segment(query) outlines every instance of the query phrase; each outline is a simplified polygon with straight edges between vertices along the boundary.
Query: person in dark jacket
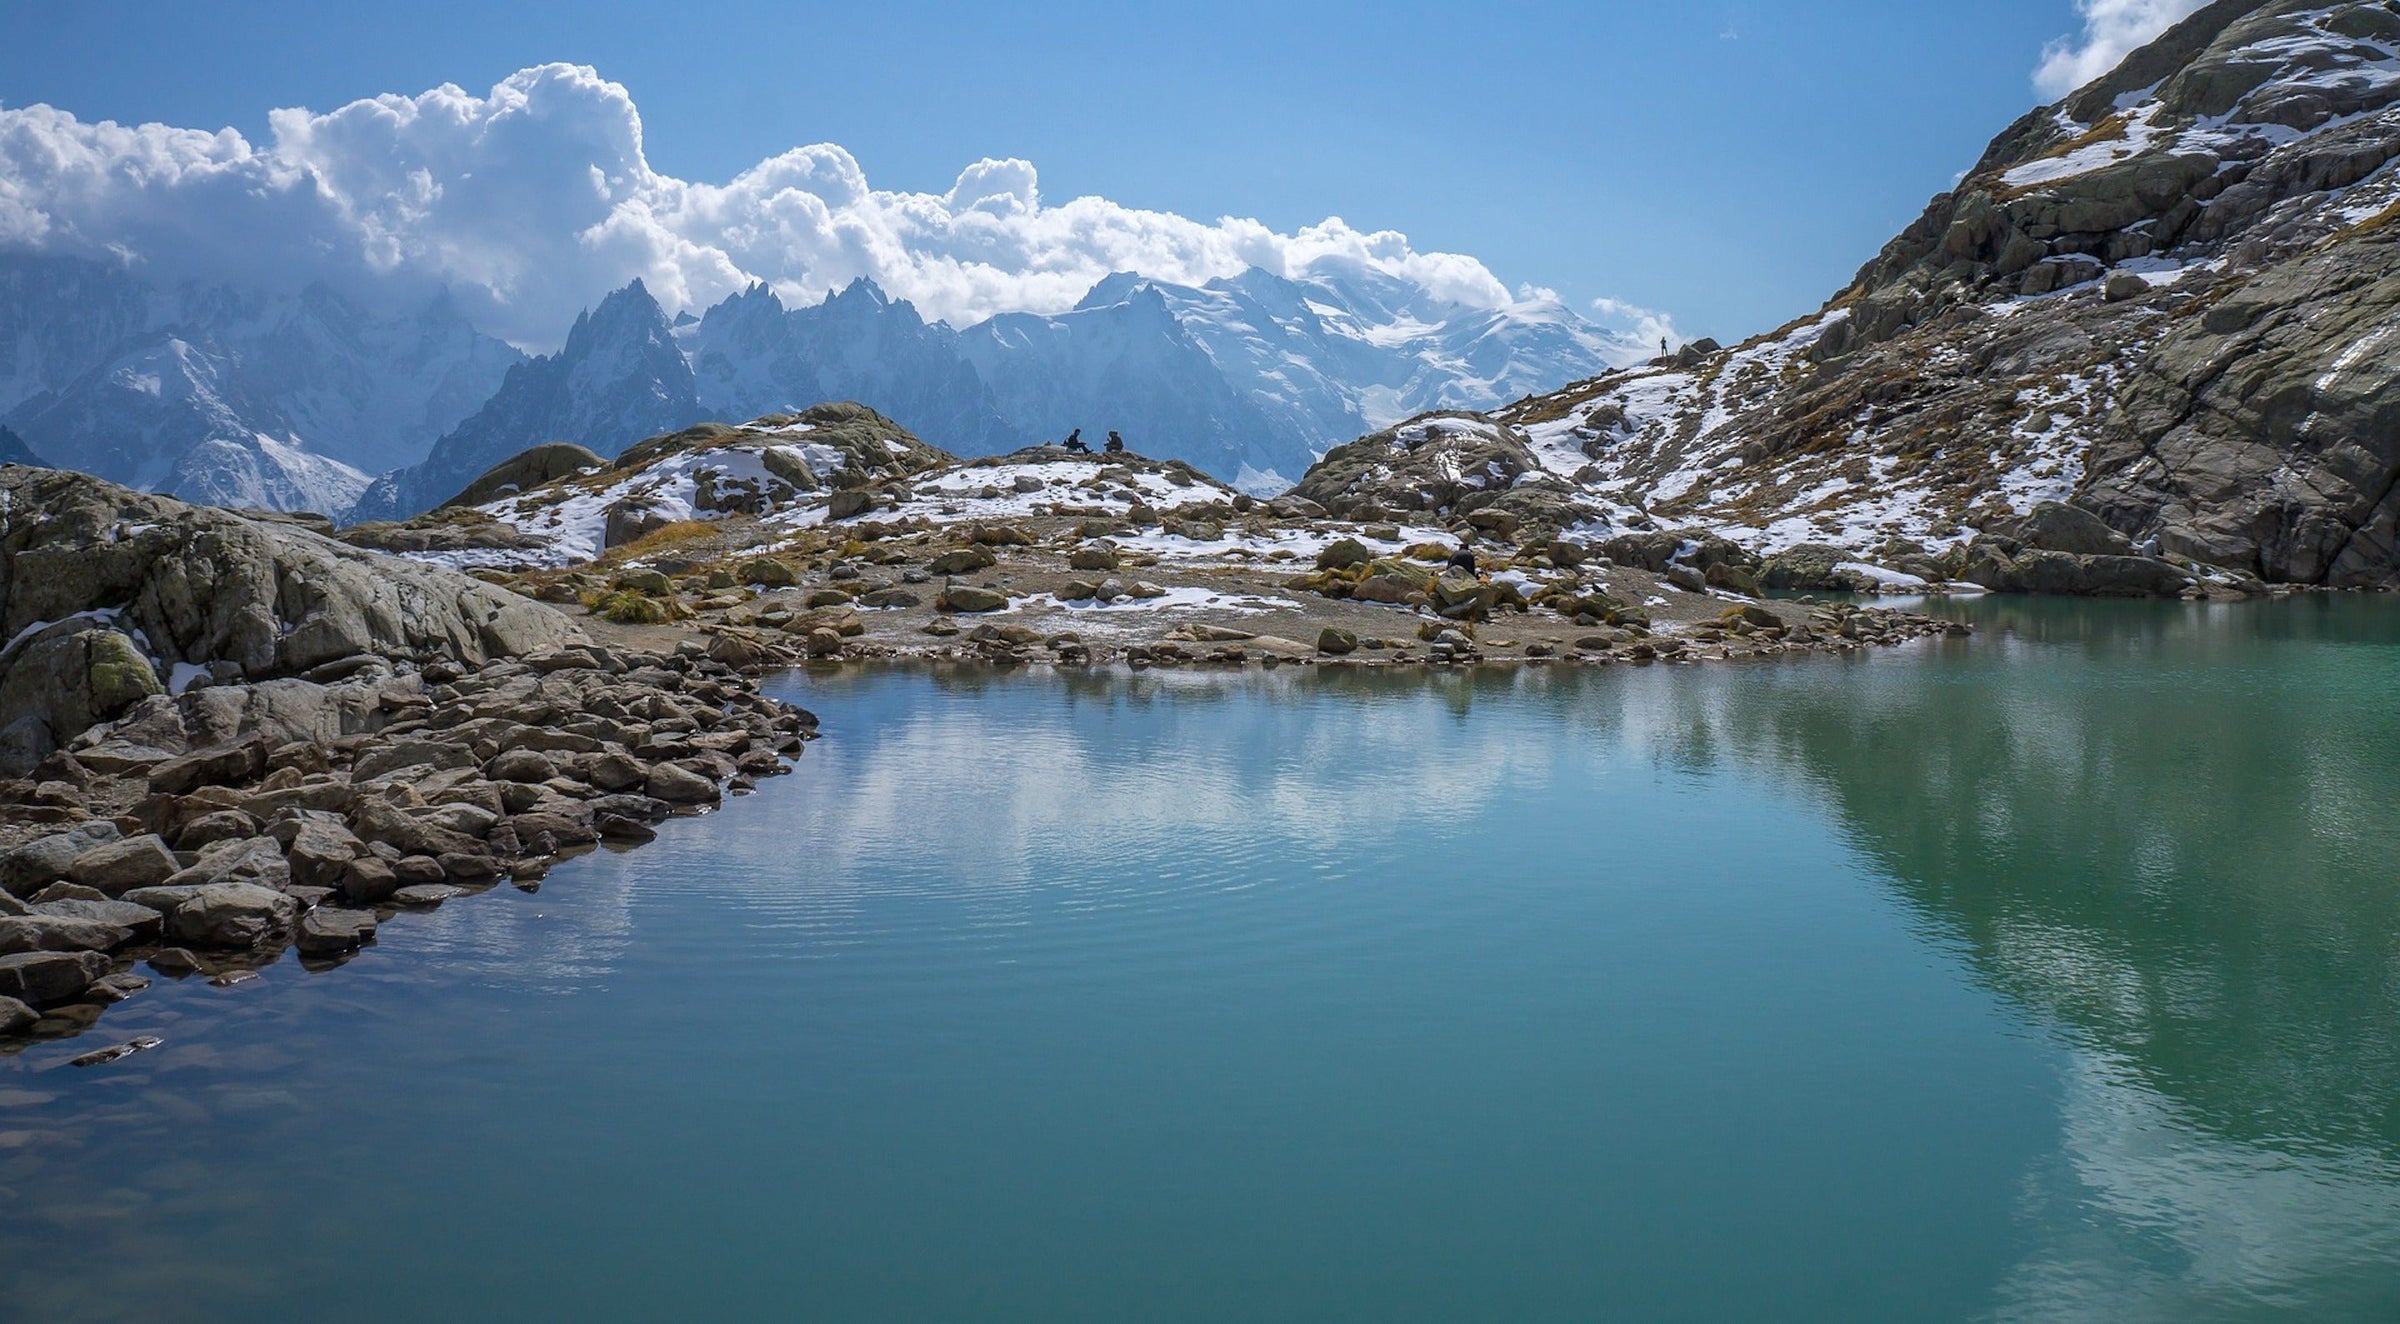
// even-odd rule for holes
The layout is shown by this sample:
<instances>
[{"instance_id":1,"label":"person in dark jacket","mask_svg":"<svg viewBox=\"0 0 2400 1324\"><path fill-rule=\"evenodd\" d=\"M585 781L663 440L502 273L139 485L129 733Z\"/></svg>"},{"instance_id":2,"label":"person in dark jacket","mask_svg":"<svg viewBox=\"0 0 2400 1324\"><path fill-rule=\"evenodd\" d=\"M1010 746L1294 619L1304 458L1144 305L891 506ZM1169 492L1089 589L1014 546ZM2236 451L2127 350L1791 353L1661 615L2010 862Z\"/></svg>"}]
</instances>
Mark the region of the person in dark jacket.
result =
<instances>
[{"instance_id":1,"label":"person in dark jacket","mask_svg":"<svg viewBox=\"0 0 2400 1324\"><path fill-rule=\"evenodd\" d=\"M1105 451L1110 454L1123 454L1126 450L1126 446L1120 435L1112 429L1108 434L1105 445Z\"/></svg>"},{"instance_id":2,"label":"person in dark jacket","mask_svg":"<svg viewBox=\"0 0 2400 1324\"><path fill-rule=\"evenodd\" d=\"M1063 448L1072 453L1089 454L1091 449L1080 439L1080 428L1075 428L1063 443Z\"/></svg>"}]
</instances>

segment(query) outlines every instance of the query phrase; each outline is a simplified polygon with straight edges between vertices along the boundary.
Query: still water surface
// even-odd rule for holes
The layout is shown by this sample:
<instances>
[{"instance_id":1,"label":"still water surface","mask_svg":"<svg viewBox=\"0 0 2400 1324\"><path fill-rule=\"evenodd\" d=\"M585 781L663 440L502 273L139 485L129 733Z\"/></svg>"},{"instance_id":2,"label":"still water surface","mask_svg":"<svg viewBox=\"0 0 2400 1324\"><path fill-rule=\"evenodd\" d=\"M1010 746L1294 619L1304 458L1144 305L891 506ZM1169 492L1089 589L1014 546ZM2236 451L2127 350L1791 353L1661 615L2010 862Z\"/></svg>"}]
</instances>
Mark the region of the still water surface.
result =
<instances>
[{"instance_id":1,"label":"still water surface","mask_svg":"<svg viewBox=\"0 0 2400 1324\"><path fill-rule=\"evenodd\" d=\"M2400 605L2380 600L2224 608L1989 601L1963 606L1983 635L1868 659L1738 668L1372 677L1295 672L1098 677L862 674L781 682L826 721L798 772L639 851L564 864L535 895L502 890L387 925L378 947L325 975L287 963L239 989L165 982L107 1017L103 1035L160 1034L168 1046L106 1070L63 1067L91 1039L0 1060L0 1319L822 1318L827 1319L2400 1319Z\"/></svg>"}]
</instances>

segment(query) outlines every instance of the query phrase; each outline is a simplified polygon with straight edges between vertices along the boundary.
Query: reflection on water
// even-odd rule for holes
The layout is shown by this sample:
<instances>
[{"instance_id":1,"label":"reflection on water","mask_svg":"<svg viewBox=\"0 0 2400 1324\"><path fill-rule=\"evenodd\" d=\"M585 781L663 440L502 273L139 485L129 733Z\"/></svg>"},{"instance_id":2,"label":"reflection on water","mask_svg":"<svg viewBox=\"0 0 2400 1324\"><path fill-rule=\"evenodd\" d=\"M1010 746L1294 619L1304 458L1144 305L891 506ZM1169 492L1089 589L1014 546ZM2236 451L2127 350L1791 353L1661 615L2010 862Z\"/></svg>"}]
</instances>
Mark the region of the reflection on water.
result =
<instances>
[{"instance_id":1,"label":"reflection on water","mask_svg":"<svg viewBox=\"0 0 2400 1324\"><path fill-rule=\"evenodd\" d=\"M47 1318L290 1316L337 1298L356 1316L750 1313L828 1317L1654 1317L2155 1319L2400 1317L2400 609L2380 599L2233 607L1984 600L1956 605L1983 633L1878 657L1732 669L1066 674L855 672L786 682L830 730L793 776L638 851L565 864L537 896L500 892L389 926L382 945L330 975L280 966L243 991L167 985L113 1013L110 1027L170 1041L111 1073L70 1073L52 1048L0 1066L0 1315Z\"/></svg>"}]
</instances>

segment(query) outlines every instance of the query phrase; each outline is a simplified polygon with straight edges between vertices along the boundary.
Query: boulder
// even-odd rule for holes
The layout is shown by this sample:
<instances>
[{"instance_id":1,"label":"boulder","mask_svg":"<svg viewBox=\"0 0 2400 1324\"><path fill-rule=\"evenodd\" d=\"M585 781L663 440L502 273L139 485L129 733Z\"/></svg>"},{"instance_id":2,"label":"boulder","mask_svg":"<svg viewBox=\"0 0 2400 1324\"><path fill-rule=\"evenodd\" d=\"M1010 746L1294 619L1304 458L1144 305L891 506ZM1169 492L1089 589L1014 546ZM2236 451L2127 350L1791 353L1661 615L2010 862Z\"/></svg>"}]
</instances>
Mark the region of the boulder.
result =
<instances>
[{"instance_id":1,"label":"boulder","mask_svg":"<svg viewBox=\"0 0 2400 1324\"><path fill-rule=\"evenodd\" d=\"M95 952L52 953L37 952L0 956L0 998L12 999L35 1008L46 1008L74 1001L109 971L111 963L106 956Z\"/></svg>"},{"instance_id":2,"label":"boulder","mask_svg":"<svg viewBox=\"0 0 2400 1324\"><path fill-rule=\"evenodd\" d=\"M40 1019L39 1013L23 1002L13 997L0 997L0 1035L15 1035L29 1031Z\"/></svg>"},{"instance_id":3,"label":"boulder","mask_svg":"<svg viewBox=\"0 0 2400 1324\"><path fill-rule=\"evenodd\" d=\"M648 768L639 761L620 751L610 751L593 759L585 770L585 778L592 785L608 792L627 791L642 784L648 775Z\"/></svg>"},{"instance_id":4,"label":"boulder","mask_svg":"<svg viewBox=\"0 0 2400 1324\"><path fill-rule=\"evenodd\" d=\"M386 900L403 885L392 865L377 857L370 855L351 860L346 869L339 890L345 896L355 902L371 904Z\"/></svg>"},{"instance_id":5,"label":"boulder","mask_svg":"<svg viewBox=\"0 0 2400 1324\"><path fill-rule=\"evenodd\" d=\"M220 841L245 838L259 835L262 825L254 815L239 809L223 809L202 814L185 822L175 835L174 839L177 850L197 851Z\"/></svg>"},{"instance_id":6,"label":"boulder","mask_svg":"<svg viewBox=\"0 0 2400 1324\"><path fill-rule=\"evenodd\" d=\"M987 547L977 544L943 553L933 559L926 568L928 573L937 576L957 576L996 566L997 558Z\"/></svg>"},{"instance_id":7,"label":"boulder","mask_svg":"<svg viewBox=\"0 0 2400 1324\"><path fill-rule=\"evenodd\" d=\"M2037 505L2025 515L1992 521L1983 531L1985 536L2003 538L2027 548L2086 556L2133 556L2132 541L2087 510L2051 500Z\"/></svg>"},{"instance_id":8,"label":"boulder","mask_svg":"<svg viewBox=\"0 0 2400 1324\"><path fill-rule=\"evenodd\" d=\"M1710 567L1704 574L1703 582L1706 587L1716 588L1749 597L1762 597L1765 590L1757 573L1746 567L1729 563L1719 563Z\"/></svg>"},{"instance_id":9,"label":"boulder","mask_svg":"<svg viewBox=\"0 0 2400 1324\"><path fill-rule=\"evenodd\" d=\"M300 902L279 890L249 882L222 882L143 889L127 895L127 900L157 910L166 917L164 932L175 941L219 948L247 948L288 935L299 914Z\"/></svg>"},{"instance_id":10,"label":"boulder","mask_svg":"<svg viewBox=\"0 0 2400 1324\"><path fill-rule=\"evenodd\" d=\"M1861 586L1855 573L1840 568L1856 559L1856 555L1844 549L1818 544L1802 544L1770 557L1764 562L1759 578L1764 589L1780 591L1857 591Z\"/></svg>"},{"instance_id":11,"label":"boulder","mask_svg":"<svg viewBox=\"0 0 2400 1324\"><path fill-rule=\"evenodd\" d=\"M977 614L1005 611L1011 603L1008 595L1000 591L965 585L950 584L945 586L936 601L936 608L949 613Z\"/></svg>"},{"instance_id":12,"label":"boulder","mask_svg":"<svg viewBox=\"0 0 2400 1324\"><path fill-rule=\"evenodd\" d=\"M636 542L670 523L672 518L643 494L615 502L605 510L603 518L603 547L612 549Z\"/></svg>"},{"instance_id":13,"label":"boulder","mask_svg":"<svg viewBox=\"0 0 2400 1324\"><path fill-rule=\"evenodd\" d=\"M121 831L111 822L94 822L32 840L0 855L0 891L24 897L59 879L64 878L77 858L99 846L121 840Z\"/></svg>"},{"instance_id":14,"label":"boulder","mask_svg":"<svg viewBox=\"0 0 2400 1324\"><path fill-rule=\"evenodd\" d=\"M787 562L761 556L742 563L738 571L739 577L745 582L772 589L793 587L798 581L797 574Z\"/></svg>"},{"instance_id":15,"label":"boulder","mask_svg":"<svg viewBox=\"0 0 2400 1324\"><path fill-rule=\"evenodd\" d=\"M495 781L534 784L545 782L557 775L557 769L550 759L536 750L521 748L504 751L484 767L485 776Z\"/></svg>"},{"instance_id":16,"label":"boulder","mask_svg":"<svg viewBox=\"0 0 2400 1324\"><path fill-rule=\"evenodd\" d=\"M672 763L661 763L651 768L645 787L645 793L652 798L673 805L715 804L721 799L721 793L713 780Z\"/></svg>"},{"instance_id":17,"label":"boulder","mask_svg":"<svg viewBox=\"0 0 2400 1324\"><path fill-rule=\"evenodd\" d=\"M1370 563L1375 556L1364 544L1353 538L1344 537L1328 545L1315 559L1315 564L1319 570L1345 569Z\"/></svg>"},{"instance_id":18,"label":"boulder","mask_svg":"<svg viewBox=\"0 0 2400 1324\"><path fill-rule=\"evenodd\" d=\"M259 837L214 843L200 852L195 864L174 874L162 886L189 887L237 882L279 889L292 883L291 871L278 843L270 837ZM135 899L129 892L126 899Z\"/></svg>"},{"instance_id":19,"label":"boulder","mask_svg":"<svg viewBox=\"0 0 2400 1324\"><path fill-rule=\"evenodd\" d=\"M1076 548L1070 553L1068 560L1070 568L1085 571L1113 571L1119 568L1120 560L1118 550L1114 544L1106 541L1095 541Z\"/></svg>"},{"instance_id":20,"label":"boulder","mask_svg":"<svg viewBox=\"0 0 2400 1324\"><path fill-rule=\"evenodd\" d=\"M302 917L298 926L295 944L303 954L328 955L356 950L374 938L377 930L376 916L370 911L318 907Z\"/></svg>"},{"instance_id":21,"label":"boulder","mask_svg":"<svg viewBox=\"0 0 2400 1324\"><path fill-rule=\"evenodd\" d=\"M342 886L353 862L366 851L365 845L343 825L310 820L301 822L287 844L285 854L291 882L300 886L338 888Z\"/></svg>"},{"instance_id":22,"label":"boulder","mask_svg":"<svg viewBox=\"0 0 2400 1324\"><path fill-rule=\"evenodd\" d=\"M69 880L112 897L123 895L127 890L161 884L182 868L163 840L154 833L97 846L78 856L66 872Z\"/></svg>"},{"instance_id":23,"label":"boulder","mask_svg":"<svg viewBox=\"0 0 2400 1324\"><path fill-rule=\"evenodd\" d=\"M1345 656L1357 651L1361 643L1354 633L1345 629L1328 626L1321 631L1317 645L1317 652L1330 656Z\"/></svg>"},{"instance_id":24,"label":"boulder","mask_svg":"<svg viewBox=\"0 0 2400 1324\"><path fill-rule=\"evenodd\" d=\"M133 935L128 929L95 919L45 914L0 919L0 955L33 952L107 952L130 941Z\"/></svg>"},{"instance_id":25,"label":"boulder","mask_svg":"<svg viewBox=\"0 0 2400 1324\"><path fill-rule=\"evenodd\" d=\"M127 636L111 628L92 628L89 617L77 612L45 629L36 627L44 617L34 616L12 629L35 631L0 653L0 773L23 776L51 753L96 724L113 719L146 698L165 692L150 662ZM24 616L13 599L21 585L11 585L4 619L13 623ZM6 495L5 476L23 471L0 469L0 496ZM9 518L7 507L0 504L0 526Z\"/></svg>"},{"instance_id":26,"label":"boulder","mask_svg":"<svg viewBox=\"0 0 2400 1324\"><path fill-rule=\"evenodd\" d=\"M201 786L236 786L255 780L265 771L265 742L253 740L239 744L221 745L168 760L153 767L147 776L153 791L179 795L186 794Z\"/></svg>"},{"instance_id":27,"label":"boulder","mask_svg":"<svg viewBox=\"0 0 2400 1324\"><path fill-rule=\"evenodd\" d=\"M300 675L325 663L367 655L396 659L447 656L470 664L581 639L580 631L557 612L450 570L352 548L295 525L260 520L138 492L70 471L0 467L1 632L12 636L38 620L80 625L106 611L118 642L85 641L83 696L107 706L161 693L157 676L128 637L137 633L175 661L226 664L248 680ZM22 673L29 667L52 673L37 683L64 683L64 654L34 658L28 643L8 654L0 688L0 727L28 717L47 721L59 743L88 727L54 701L24 702Z\"/></svg>"},{"instance_id":28,"label":"boulder","mask_svg":"<svg viewBox=\"0 0 2400 1324\"><path fill-rule=\"evenodd\" d=\"M125 930L132 939L148 941L158 938L163 921L158 913L146 907L127 902L99 899L75 898L38 902L30 913L42 916L93 921Z\"/></svg>"}]
</instances>

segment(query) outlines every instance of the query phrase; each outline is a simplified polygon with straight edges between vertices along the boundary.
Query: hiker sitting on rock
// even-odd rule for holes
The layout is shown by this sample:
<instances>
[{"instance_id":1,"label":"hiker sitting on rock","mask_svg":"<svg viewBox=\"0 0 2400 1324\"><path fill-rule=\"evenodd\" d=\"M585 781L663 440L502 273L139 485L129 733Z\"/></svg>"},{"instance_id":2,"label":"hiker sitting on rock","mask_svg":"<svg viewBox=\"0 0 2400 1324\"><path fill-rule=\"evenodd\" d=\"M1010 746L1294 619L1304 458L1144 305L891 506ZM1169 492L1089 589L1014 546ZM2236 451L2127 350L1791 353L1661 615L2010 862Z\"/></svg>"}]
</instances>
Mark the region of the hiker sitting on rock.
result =
<instances>
[{"instance_id":1,"label":"hiker sitting on rock","mask_svg":"<svg viewBox=\"0 0 2400 1324\"><path fill-rule=\"evenodd\" d=\"M1105 444L1105 451L1110 454L1123 454L1126 450L1126 446L1120 435L1112 429L1108 434Z\"/></svg>"},{"instance_id":2,"label":"hiker sitting on rock","mask_svg":"<svg viewBox=\"0 0 2400 1324\"><path fill-rule=\"evenodd\" d=\"M1085 454L1091 453L1089 446L1080 439L1080 428L1075 428L1063 443L1064 449L1072 453Z\"/></svg>"},{"instance_id":3,"label":"hiker sitting on rock","mask_svg":"<svg viewBox=\"0 0 2400 1324\"><path fill-rule=\"evenodd\" d=\"M1467 575L1479 577L1477 558L1469 545L1462 541L1458 548L1449 558L1445 568L1461 570Z\"/></svg>"}]
</instances>

